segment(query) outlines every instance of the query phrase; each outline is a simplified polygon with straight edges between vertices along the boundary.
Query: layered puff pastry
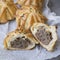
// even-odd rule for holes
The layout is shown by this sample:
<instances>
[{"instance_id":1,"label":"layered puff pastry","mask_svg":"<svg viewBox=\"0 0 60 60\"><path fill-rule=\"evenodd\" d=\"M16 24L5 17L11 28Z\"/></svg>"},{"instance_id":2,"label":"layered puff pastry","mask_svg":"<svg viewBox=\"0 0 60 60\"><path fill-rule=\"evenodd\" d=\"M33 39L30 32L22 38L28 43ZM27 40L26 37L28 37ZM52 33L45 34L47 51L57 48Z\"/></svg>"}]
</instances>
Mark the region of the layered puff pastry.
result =
<instances>
[{"instance_id":1,"label":"layered puff pastry","mask_svg":"<svg viewBox=\"0 0 60 60\"><path fill-rule=\"evenodd\" d=\"M47 21L47 18L45 17L36 10L35 7L29 6L25 6L21 7L21 9L17 10L16 15L17 28L19 29L20 28L24 29L26 32L29 32L32 25L37 22L44 23Z\"/></svg>"},{"instance_id":2,"label":"layered puff pastry","mask_svg":"<svg viewBox=\"0 0 60 60\"><path fill-rule=\"evenodd\" d=\"M17 0L17 3L22 6L31 6L29 5L36 7L37 7L41 12L44 4L44 0Z\"/></svg>"},{"instance_id":3,"label":"layered puff pastry","mask_svg":"<svg viewBox=\"0 0 60 60\"><path fill-rule=\"evenodd\" d=\"M19 31L15 30L15 31L9 33L5 39L4 41L4 45L5 49L12 50L29 50L35 47L35 44L39 44L38 43L30 33L26 34L22 33Z\"/></svg>"},{"instance_id":4,"label":"layered puff pastry","mask_svg":"<svg viewBox=\"0 0 60 60\"><path fill-rule=\"evenodd\" d=\"M5 23L9 20L13 20L15 17L16 12L17 8L18 7L14 4L13 0L0 0L0 23Z\"/></svg>"},{"instance_id":5,"label":"layered puff pastry","mask_svg":"<svg viewBox=\"0 0 60 60\"><path fill-rule=\"evenodd\" d=\"M47 49L49 51L53 51L54 46L57 40L57 38L56 27L54 26L47 26L46 24L40 23L33 23L35 24L31 27L31 31L34 36L40 43L40 45Z\"/></svg>"}]
</instances>

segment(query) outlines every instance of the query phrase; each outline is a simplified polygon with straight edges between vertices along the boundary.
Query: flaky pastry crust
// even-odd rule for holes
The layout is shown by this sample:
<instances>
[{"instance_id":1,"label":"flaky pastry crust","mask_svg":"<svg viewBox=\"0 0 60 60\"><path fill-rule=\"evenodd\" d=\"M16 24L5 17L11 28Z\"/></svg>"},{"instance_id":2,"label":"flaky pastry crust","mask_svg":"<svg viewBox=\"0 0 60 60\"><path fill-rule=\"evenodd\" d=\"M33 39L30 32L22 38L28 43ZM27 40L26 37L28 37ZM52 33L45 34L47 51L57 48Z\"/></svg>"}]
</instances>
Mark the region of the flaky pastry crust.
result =
<instances>
[{"instance_id":1,"label":"flaky pastry crust","mask_svg":"<svg viewBox=\"0 0 60 60\"><path fill-rule=\"evenodd\" d=\"M39 44L38 43L30 33L26 34L20 32L16 30L14 31L9 33L5 39L4 41L4 45L5 49L14 50L29 50L35 47L35 44ZM19 48L15 48L11 47L11 44L9 43L18 37L22 37L20 36L25 36L25 38L28 38L31 43L28 47L23 49Z\"/></svg>"},{"instance_id":2,"label":"flaky pastry crust","mask_svg":"<svg viewBox=\"0 0 60 60\"><path fill-rule=\"evenodd\" d=\"M17 10L16 15L17 28L24 28L22 29L26 30L26 32L30 31L31 26L35 23L37 22L44 23L47 21L47 18L45 17L37 11L35 7L29 6L24 6L22 7L20 8L22 9Z\"/></svg>"},{"instance_id":3,"label":"flaky pastry crust","mask_svg":"<svg viewBox=\"0 0 60 60\"><path fill-rule=\"evenodd\" d=\"M39 1L35 0L17 0L17 3L22 6L30 6L30 5L35 7L39 10L40 10L41 13L43 8L44 2L46 0L37 0Z\"/></svg>"},{"instance_id":4,"label":"flaky pastry crust","mask_svg":"<svg viewBox=\"0 0 60 60\"><path fill-rule=\"evenodd\" d=\"M13 0L0 0L0 23L5 23L10 20L13 20L15 17L16 12L17 8L18 7L14 4Z\"/></svg>"}]
</instances>

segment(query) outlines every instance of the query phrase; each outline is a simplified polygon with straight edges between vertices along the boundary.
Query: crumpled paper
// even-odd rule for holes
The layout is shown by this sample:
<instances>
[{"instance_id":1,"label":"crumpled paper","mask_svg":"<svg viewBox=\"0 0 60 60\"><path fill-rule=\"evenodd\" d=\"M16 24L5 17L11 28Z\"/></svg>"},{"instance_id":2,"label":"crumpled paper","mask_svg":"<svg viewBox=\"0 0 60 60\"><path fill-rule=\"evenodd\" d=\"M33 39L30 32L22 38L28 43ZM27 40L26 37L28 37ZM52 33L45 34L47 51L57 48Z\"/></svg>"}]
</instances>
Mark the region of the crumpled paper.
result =
<instances>
[{"instance_id":1,"label":"crumpled paper","mask_svg":"<svg viewBox=\"0 0 60 60\"><path fill-rule=\"evenodd\" d=\"M16 22L15 21L11 21L5 24L0 24L0 60L41 60L50 59L54 57L58 57L56 56L60 55L60 36L59 38L60 34L60 16L56 16L56 14L55 13L50 11L50 9L47 5L49 1L50 0L45 0L45 6L43 12L43 13L48 19L48 24L51 25L57 25L58 26L57 30L58 36L58 40L56 44L56 47L54 52L49 52L45 50L47 49L44 49L44 48L40 46L41 47L37 46L36 47L36 48L32 50L22 51L15 51L5 50L4 47L3 43L4 39L8 33L9 32L14 31L16 28Z\"/></svg>"}]
</instances>

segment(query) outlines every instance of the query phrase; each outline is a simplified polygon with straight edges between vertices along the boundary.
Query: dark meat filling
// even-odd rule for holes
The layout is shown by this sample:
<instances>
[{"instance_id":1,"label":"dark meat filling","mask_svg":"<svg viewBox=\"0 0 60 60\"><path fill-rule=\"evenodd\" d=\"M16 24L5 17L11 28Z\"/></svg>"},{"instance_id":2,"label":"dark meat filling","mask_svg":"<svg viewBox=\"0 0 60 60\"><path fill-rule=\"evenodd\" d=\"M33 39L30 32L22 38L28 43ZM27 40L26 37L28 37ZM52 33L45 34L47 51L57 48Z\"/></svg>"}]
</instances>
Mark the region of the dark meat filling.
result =
<instances>
[{"instance_id":1,"label":"dark meat filling","mask_svg":"<svg viewBox=\"0 0 60 60\"><path fill-rule=\"evenodd\" d=\"M43 44L48 45L52 39L52 35L51 32L48 31L48 33L42 25L41 28L40 26L36 33L35 36L36 34L37 39L41 41Z\"/></svg>"},{"instance_id":2,"label":"dark meat filling","mask_svg":"<svg viewBox=\"0 0 60 60\"><path fill-rule=\"evenodd\" d=\"M29 39L24 37L19 37L17 38L13 41L10 42L11 46L11 47L16 48L21 48L22 49L28 47L29 44L31 43Z\"/></svg>"}]
</instances>

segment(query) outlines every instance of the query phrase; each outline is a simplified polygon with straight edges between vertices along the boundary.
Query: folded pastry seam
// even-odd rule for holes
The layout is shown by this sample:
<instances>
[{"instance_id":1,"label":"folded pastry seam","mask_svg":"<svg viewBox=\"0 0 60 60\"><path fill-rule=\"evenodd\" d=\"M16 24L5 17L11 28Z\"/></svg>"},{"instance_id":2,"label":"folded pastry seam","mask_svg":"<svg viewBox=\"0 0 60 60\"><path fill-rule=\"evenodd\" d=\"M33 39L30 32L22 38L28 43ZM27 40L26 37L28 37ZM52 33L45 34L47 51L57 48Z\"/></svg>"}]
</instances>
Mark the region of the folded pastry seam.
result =
<instances>
[{"instance_id":1,"label":"folded pastry seam","mask_svg":"<svg viewBox=\"0 0 60 60\"><path fill-rule=\"evenodd\" d=\"M20 8L22 9L18 9L16 13L16 18L17 28L22 27L24 31L25 29L26 32L30 32L30 29L33 24L37 22L44 23L47 21L47 18L41 14L37 11L36 10L34 7L30 6L24 6L22 7Z\"/></svg>"},{"instance_id":2,"label":"folded pastry seam","mask_svg":"<svg viewBox=\"0 0 60 60\"><path fill-rule=\"evenodd\" d=\"M13 0L0 0L0 23L5 23L10 20L13 20L15 18L16 10L18 9L16 5L14 4Z\"/></svg>"}]
</instances>

